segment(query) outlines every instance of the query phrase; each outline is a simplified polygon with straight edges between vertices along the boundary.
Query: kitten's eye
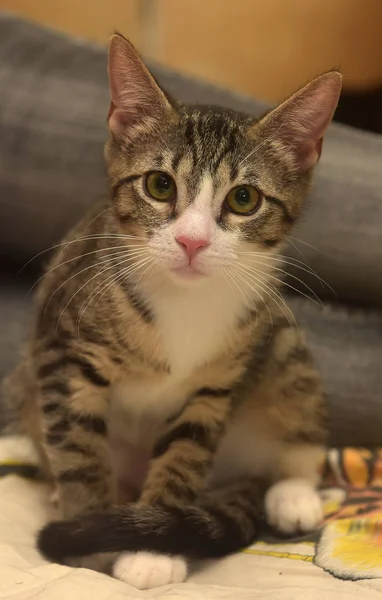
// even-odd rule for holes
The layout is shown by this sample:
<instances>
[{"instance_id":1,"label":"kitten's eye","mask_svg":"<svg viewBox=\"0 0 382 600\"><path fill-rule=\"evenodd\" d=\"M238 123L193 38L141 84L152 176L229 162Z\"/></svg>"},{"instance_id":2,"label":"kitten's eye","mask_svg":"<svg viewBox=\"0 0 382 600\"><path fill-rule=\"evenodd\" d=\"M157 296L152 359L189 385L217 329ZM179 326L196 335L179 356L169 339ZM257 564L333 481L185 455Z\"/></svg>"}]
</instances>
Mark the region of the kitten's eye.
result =
<instances>
[{"instance_id":1,"label":"kitten's eye","mask_svg":"<svg viewBox=\"0 0 382 600\"><path fill-rule=\"evenodd\" d=\"M241 215L248 215L253 214L260 205L261 201L261 193L255 188L248 185L241 185L231 190L226 197L225 203L227 208L233 213Z\"/></svg>"},{"instance_id":2,"label":"kitten's eye","mask_svg":"<svg viewBox=\"0 0 382 600\"><path fill-rule=\"evenodd\" d=\"M160 171L155 171L147 174L145 181L145 187L148 194L150 196L156 200L161 201L167 201L172 200L175 196L176 190L176 186L174 181L171 176L164 172Z\"/></svg>"}]
</instances>

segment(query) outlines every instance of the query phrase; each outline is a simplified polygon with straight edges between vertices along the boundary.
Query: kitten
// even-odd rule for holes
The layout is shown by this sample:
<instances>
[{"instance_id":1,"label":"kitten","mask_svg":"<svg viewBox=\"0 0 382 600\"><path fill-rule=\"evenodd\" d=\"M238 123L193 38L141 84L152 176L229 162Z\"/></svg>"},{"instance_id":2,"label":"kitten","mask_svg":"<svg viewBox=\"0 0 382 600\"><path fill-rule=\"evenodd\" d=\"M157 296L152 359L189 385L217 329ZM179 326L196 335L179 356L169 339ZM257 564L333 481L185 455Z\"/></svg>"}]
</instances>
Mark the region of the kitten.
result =
<instances>
[{"instance_id":1,"label":"kitten","mask_svg":"<svg viewBox=\"0 0 382 600\"><path fill-rule=\"evenodd\" d=\"M50 559L100 568L110 562L113 575L141 589L186 579L188 557L218 557L251 544L265 515L271 525L287 535L317 527L323 514L316 489L326 438L326 408L320 381L304 341L276 287L282 261L278 256L286 235L300 214L321 149L323 136L335 110L341 86L341 74L332 71L318 77L259 121L253 117L217 107L184 105L174 101L159 87L129 42L117 33L111 40L109 60L111 103L108 119L110 134L105 153L110 178L110 198L96 207L71 232L53 258L38 288L36 325L22 362L8 381L8 394L18 407L21 419L40 451L46 470L55 484L63 521L47 525L39 535L39 547Z\"/></svg>"}]
</instances>

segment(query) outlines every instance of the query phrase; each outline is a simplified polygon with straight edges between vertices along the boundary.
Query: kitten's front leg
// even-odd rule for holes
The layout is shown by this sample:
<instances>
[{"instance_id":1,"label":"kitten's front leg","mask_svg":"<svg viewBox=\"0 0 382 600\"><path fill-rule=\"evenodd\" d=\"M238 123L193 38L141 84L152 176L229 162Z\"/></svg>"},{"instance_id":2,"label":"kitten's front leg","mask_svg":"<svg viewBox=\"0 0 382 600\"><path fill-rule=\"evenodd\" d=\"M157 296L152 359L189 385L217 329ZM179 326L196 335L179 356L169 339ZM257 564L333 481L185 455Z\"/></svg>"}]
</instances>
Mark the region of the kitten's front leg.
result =
<instances>
[{"instance_id":1,"label":"kitten's front leg","mask_svg":"<svg viewBox=\"0 0 382 600\"><path fill-rule=\"evenodd\" d=\"M320 523L323 517L322 503L317 491L325 454L327 435L327 409L321 379L315 369L311 355L300 332L289 326L280 329L273 342L273 354L262 385L266 409L265 420L269 431L277 440L277 450L270 465L270 473L274 483L267 493L265 504L269 523L284 534L293 534L314 530Z\"/></svg>"},{"instance_id":2,"label":"kitten's front leg","mask_svg":"<svg viewBox=\"0 0 382 600\"><path fill-rule=\"evenodd\" d=\"M63 517L68 519L83 514L106 509L111 503L112 487L111 468L107 440L107 391L110 383L89 360L82 357L65 359L44 360L39 369L39 380L40 392L39 401L43 434L43 447L49 466L55 487L55 494ZM81 561L78 566L87 566L103 571L105 561L93 556Z\"/></svg>"},{"instance_id":3,"label":"kitten's front leg","mask_svg":"<svg viewBox=\"0 0 382 600\"><path fill-rule=\"evenodd\" d=\"M221 438L225 430L231 409L231 390L224 388L202 388L196 392L192 400L177 419L169 426L167 431L157 442L154 448L152 460L140 499L140 503L149 504L159 503L171 506L193 502L205 487L212 468L212 461Z\"/></svg>"},{"instance_id":4,"label":"kitten's front leg","mask_svg":"<svg viewBox=\"0 0 382 600\"><path fill-rule=\"evenodd\" d=\"M97 398L97 390L81 386L81 390L76 392L75 397L68 391L67 396L61 389L46 396L45 391L42 400L42 417L44 433L44 448L53 478L60 509L64 518L71 518L78 515L106 508L111 502L111 472L106 435L105 413L102 409L106 401L102 398ZM97 404L97 413L90 410ZM70 382L66 384L69 390Z\"/></svg>"},{"instance_id":5,"label":"kitten's front leg","mask_svg":"<svg viewBox=\"0 0 382 600\"><path fill-rule=\"evenodd\" d=\"M163 436L157 441L148 474L139 502L143 504L161 504L174 507L192 503L200 492L206 487L211 471L213 458L229 417L231 408L231 396L230 389L222 388L204 388L199 390L180 416L174 421ZM114 576L140 589L152 588L161 585L183 581L187 574L187 562L181 557L166 556L149 552L123 553L115 563L113 570Z\"/></svg>"}]
</instances>

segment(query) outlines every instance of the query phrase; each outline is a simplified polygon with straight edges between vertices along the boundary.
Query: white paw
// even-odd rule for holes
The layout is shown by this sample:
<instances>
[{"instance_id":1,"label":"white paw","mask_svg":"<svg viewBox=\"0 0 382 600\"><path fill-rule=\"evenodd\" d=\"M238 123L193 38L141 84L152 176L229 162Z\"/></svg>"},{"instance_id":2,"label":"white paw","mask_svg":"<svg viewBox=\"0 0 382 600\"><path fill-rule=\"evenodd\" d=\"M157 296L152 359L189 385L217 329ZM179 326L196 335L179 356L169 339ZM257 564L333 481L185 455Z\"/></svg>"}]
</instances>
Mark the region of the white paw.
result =
<instances>
[{"instance_id":1,"label":"white paw","mask_svg":"<svg viewBox=\"0 0 382 600\"><path fill-rule=\"evenodd\" d=\"M308 532L313 530L321 523L323 516L322 503L319 495L315 489L306 481L298 479L288 479L275 483L268 491L265 498L265 506L268 523L277 530L285 534L292 534Z\"/></svg>"},{"instance_id":2,"label":"white paw","mask_svg":"<svg viewBox=\"0 0 382 600\"><path fill-rule=\"evenodd\" d=\"M123 581L136 588L143 590L173 583L179 583L185 581L187 574L187 563L183 558L179 557L169 556L142 551L135 553L125 553L119 556L113 567L113 573L114 577Z\"/></svg>"}]
</instances>

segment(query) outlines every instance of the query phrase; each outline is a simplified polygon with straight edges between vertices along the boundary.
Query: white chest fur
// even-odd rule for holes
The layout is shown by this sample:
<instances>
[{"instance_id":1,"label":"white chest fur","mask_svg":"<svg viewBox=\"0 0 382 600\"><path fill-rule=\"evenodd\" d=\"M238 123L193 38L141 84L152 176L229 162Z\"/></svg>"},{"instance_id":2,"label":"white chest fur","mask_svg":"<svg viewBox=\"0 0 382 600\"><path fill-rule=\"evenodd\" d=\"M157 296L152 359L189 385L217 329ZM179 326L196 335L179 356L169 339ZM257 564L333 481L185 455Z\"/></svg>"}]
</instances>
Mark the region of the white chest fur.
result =
<instances>
[{"instance_id":1,"label":"white chest fur","mask_svg":"<svg viewBox=\"0 0 382 600\"><path fill-rule=\"evenodd\" d=\"M243 301L238 293L234 293L224 280L210 280L198 286L165 289L161 288L157 291L150 290L150 296L166 361L170 368L171 373L147 379L127 379L119 383L113 394L113 401L115 416L114 423L119 436L134 438L137 442L141 433L149 434L148 430L156 427L169 416L177 412L186 400L187 389L191 390L192 376L197 368L217 357L229 339L230 334L243 310Z\"/></svg>"},{"instance_id":2,"label":"white chest fur","mask_svg":"<svg viewBox=\"0 0 382 600\"><path fill-rule=\"evenodd\" d=\"M243 311L243 299L237 291L231 289L224 278L210 278L198 285L181 288L160 289L153 296L153 305L166 357L172 373L177 379L189 376L194 370L217 356L229 338L231 330L235 327L239 316Z\"/></svg>"}]
</instances>

